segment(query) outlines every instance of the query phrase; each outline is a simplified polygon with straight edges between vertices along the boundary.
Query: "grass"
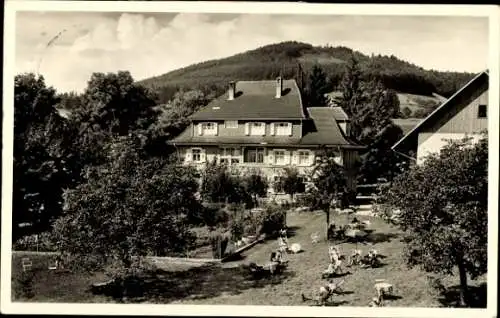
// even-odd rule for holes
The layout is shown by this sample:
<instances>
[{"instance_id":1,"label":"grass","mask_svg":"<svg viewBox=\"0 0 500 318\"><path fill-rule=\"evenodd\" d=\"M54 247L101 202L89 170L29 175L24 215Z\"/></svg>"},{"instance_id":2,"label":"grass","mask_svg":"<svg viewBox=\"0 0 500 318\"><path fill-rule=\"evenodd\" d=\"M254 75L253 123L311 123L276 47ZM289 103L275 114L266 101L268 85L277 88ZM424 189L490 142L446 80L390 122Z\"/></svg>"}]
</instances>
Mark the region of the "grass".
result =
<instances>
[{"instance_id":1,"label":"grass","mask_svg":"<svg viewBox=\"0 0 500 318\"><path fill-rule=\"evenodd\" d=\"M142 296L134 301L154 303L198 304L265 305L310 305L302 302L301 293L309 295L317 290L326 280L321 279L321 272L328 266L328 243L323 240L315 244L311 242L310 235L314 232L325 233L325 216L321 213L289 213L287 220L290 228L294 231L289 239L290 243L299 242L302 246L305 252L289 256L289 267L284 274L271 279L251 280L247 272L238 265L253 262L262 264L268 261L269 255L278 246L274 240L257 245L243 254L240 260L221 265L199 266L169 263L159 264L159 270L146 282L141 284ZM374 269L350 268L351 274L343 277L345 294L335 296L335 303L347 306L366 306L375 293L373 286L376 279L384 278L394 285L395 299L386 302L385 306L430 307L455 306L457 277L443 277L443 283L450 291L446 294L441 294L430 287L426 274L416 268L407 269L401 253L404 247L399 230L381 220L369 217L359 216L359 220L370 219L374 232L370 238L374 248L387 257L382 260L384 266ZM29 301L74 302L112 302L113 299L102 296L94 296L88 290L90 283L105 280L103 273L85 274L58 274L47 271L46 257L32 257L35 275L33 286L35 296ZM356 247L366 252L370 247L363 244L343 243L339 245L345 254ZM472 290L478 293L485 293L486 287L484 280L469 281ZM19 256L13 256L13 284L22 271ZM347 223L347 215L333 216L337 224ZM485 307L485 295L478 296L481 306Z\"/></svg>"}]
</instances>

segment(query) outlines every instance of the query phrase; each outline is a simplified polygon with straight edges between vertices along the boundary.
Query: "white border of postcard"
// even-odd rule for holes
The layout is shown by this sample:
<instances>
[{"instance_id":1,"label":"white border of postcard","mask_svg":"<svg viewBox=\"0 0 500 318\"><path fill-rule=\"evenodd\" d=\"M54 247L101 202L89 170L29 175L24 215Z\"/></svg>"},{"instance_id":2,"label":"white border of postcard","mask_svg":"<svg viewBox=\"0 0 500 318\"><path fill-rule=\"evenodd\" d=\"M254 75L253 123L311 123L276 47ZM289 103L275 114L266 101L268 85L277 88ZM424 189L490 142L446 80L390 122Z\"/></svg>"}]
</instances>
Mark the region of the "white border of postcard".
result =
<instances>
[{"instance_id":1,"label":"white border of postcard","mask_svg":"<svg viewBox=\"0 0 500 318\"><path fill-rule=\"evenodd\" d=\"M499 50L500 28L499 20L500 8L495 6L481 5L402 5L328 4L243 2L209 2L135 1L37 1L7 0L5 4L4 41L4 68L2 176L2 181L1 298L0 300L2 313L31 314L88 314L111 315L160 315L241 316L338 317L342 316L365 317L497 317L497 265L498 183L499 89ZM379 15L448 16L472 16L489 18L489 72L490 76L489 91L489 145L490 149L489 174L488 276L487 295L487 309L407 308L384 307L380 308L358 307L247 306L185 305L117 304L16 303L11 301L11 246L12 168L14 71L15 63L14 51L15 39L15 15L17 11L70 11L125 12L193 12L216 13L259 13L274 14L285 13L292 14Z\"/></svg>"}]
</instances>

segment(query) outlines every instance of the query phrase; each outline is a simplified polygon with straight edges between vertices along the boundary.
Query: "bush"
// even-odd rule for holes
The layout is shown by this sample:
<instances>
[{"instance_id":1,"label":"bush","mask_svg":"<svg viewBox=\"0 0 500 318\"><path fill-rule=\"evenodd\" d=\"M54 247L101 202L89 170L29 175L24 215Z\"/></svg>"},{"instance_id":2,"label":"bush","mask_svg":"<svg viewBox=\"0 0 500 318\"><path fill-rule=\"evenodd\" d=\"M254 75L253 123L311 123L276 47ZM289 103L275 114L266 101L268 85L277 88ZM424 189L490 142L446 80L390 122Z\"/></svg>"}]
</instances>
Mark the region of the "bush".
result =
<instances>
[{"instance_id":1,"label":"bush","mask_svg":"<svg viewBox=\"0 0 500 318\"><path fill-rule=\"evenodd\" d=\"M212 254L214 259L221 259L225 254L229 241L229 236L227 232L222 233L219 231L213 231L211 238Z\"/></svg>"},{"instance_id":2,"label":"bush","mask_svg":"<svg viewBox=\"0 0 500 318\"><path fill-rule=\"evenodd\" d=\"M234 243L235 242L241 239L245 233L245 219L241 217L239 217L232 220L230 229L231 235L231 239Z\"/></svg>"},{"instance_id":3,"label":"bush","mask_svg":"<svg viewBox=\"0 0 500 318\"><path fill-rule=\"evenodd\" d=\"M38 234L34 234L22 237L13 243L12 249L18 251L35 251L37 250L43 252L52 252L57 250L56 245L52 236L50 232L45 232Z\"/></svg>"},{"instance_id":4,"label":"bush","mask_svg":"<svg viewBox=\"0 0 500 318\"><path fill-rule=\"evenodd\" d=\"M261 229L259 234L266 234L266 236L274 237L277 236L279 230L283 228L286 224L286 217L285 210L278 206L279 205L268 205L264 210L261 215Z\"/></svg>"},{"instance_id":5,"label":"bush","mask_svg":"<svg viewBox=\"0 0 500 318\"><path fill-rule=\"evenodd\" d=\"M217 226L219 225L226 226L230 219L230 215L227 209L221 204L205 204L203 208L203 223L208 226Z\"/></svg>"}]
</instances>

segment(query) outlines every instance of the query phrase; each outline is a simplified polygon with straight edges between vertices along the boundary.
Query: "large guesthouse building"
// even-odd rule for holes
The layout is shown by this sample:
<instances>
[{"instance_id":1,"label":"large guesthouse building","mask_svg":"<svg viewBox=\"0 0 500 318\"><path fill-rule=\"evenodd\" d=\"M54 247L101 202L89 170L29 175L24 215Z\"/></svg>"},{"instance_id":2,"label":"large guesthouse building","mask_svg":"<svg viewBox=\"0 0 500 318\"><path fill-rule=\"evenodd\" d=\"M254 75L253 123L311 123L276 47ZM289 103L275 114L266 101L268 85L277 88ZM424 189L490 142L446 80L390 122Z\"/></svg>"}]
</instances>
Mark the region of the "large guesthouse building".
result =
<instances>
[{"instance_id":1,"label":"large guesthouse building","mask_svg":"<svg viewBox=\"0 0 500 318\"><path fill-rule=\"evenodd\" d=\"M276 181L283 176L284 168L293 167L307 180L318 158L319 150L329 148L334 152L336 161L344 166L347 172L349 188L354 189L356 177L354 166L360 147L349 140L349 118L340 107L311 107L307 108L303 106L301 93L295 80L283 80L279 76L276 80L231 82L227 93L217 98L191 116L191 123L182 133L170 142L175 147L183 163L202 169L211 161L227 164L232 171L239 174L252 173L262 174L271 182ZM271 192L280 192L276 188L269 187Z\"/></svg>"}]
</instances>

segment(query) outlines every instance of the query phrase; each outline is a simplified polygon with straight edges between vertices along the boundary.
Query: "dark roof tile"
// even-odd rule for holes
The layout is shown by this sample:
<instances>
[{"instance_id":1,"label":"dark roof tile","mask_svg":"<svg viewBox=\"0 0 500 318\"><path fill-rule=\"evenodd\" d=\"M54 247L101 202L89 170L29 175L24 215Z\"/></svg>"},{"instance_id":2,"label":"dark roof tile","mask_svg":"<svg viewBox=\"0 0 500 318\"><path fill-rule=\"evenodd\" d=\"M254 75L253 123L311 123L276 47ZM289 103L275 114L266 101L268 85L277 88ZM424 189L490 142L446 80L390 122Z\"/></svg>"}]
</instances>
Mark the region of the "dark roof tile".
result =
<instances>
[{"instance_id":1,"label":"dark roof tile","mask_svg":"<svg viewBox=\"0 0 500 318\"><path fill-rule=\"evenodd\" d=\"M236 82L235 97L233 100L228 100L227 93L219 97L192 115L191 119L197 121L201 120L262 119L302 119L306 118L302 108L302 103L300 93L295 80L283 80L283 89L281 98L275 98L276 86L276 81L270 80L265 81L240 81Z\"/></svg>"}]
</instances>

